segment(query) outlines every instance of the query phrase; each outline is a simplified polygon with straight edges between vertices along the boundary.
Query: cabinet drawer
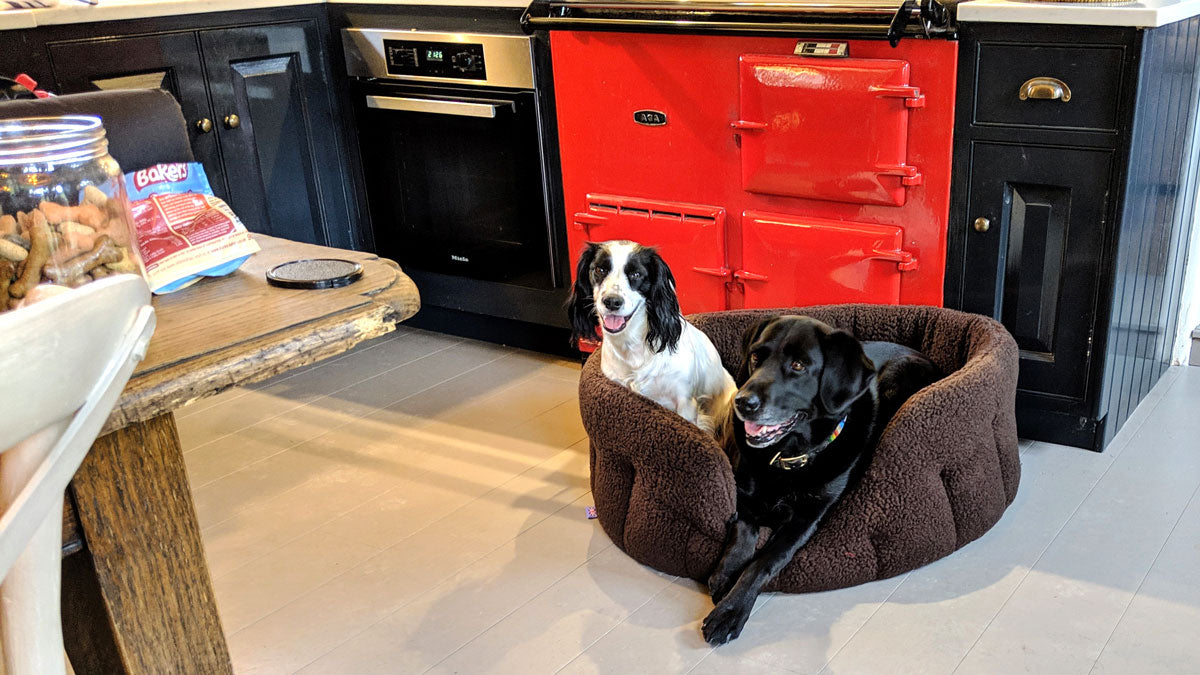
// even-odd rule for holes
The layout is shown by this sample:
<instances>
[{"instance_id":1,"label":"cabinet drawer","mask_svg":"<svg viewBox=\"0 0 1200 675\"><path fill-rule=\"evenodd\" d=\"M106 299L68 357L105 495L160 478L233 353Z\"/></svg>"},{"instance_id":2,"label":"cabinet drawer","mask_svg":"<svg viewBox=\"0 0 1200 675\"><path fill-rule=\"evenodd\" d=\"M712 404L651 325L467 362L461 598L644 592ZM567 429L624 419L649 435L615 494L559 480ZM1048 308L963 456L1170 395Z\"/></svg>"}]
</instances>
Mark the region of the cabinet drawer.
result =
<instances>
[{"instance_id":1,"label":"cabinet drawer","mask_svg":"<svg viewBox=\"0 0 1200 675\"><path fill-rule=\"evenodd\" d=\"M994 44L980 43L976 57L977 79L973 116L974 124L1022 126L1095 131L1117 131L1118 109L1122 87L1123 58L1125 51L1122 47L1064 47L1034 44ZM1057 95L1054 86L1038 87L1025 84L1039 78L1052 78L1062 84L1062 98L1037 98L1046 95ZM1031 95L1022 100L1023 88Z\"/></svg>"}]
</instances>

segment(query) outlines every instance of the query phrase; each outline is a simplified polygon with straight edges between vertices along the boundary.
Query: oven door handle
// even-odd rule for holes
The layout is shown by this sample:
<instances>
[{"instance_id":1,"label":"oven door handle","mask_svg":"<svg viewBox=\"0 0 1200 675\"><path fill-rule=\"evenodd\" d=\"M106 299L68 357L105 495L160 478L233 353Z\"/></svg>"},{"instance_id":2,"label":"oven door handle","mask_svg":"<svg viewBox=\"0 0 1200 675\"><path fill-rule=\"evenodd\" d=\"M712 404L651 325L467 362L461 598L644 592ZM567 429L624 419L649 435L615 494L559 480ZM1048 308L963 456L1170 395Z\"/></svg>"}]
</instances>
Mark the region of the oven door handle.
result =
<instances>
[{"instance_id":1,"label":"oven door handle","mask_svg":"<svg viewBox=\"0 0 1200 675\"><path fill-rule=\"evenodd\" d=\"M366 95L366 103L369 108L398 111L485 118L495 118L499 110L507 105L503 103L492 103L444 99Z\"/></svg>"}]
</instances>

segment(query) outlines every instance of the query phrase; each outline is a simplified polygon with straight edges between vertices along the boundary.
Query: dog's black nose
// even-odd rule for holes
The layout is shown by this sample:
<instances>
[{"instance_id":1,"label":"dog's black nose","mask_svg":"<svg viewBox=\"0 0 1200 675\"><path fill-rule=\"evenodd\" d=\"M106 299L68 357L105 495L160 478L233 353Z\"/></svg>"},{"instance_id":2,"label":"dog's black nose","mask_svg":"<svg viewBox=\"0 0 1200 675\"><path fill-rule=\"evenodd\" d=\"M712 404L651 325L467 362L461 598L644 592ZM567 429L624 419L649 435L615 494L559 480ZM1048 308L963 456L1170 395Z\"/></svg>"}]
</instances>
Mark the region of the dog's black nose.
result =
<instances>
[{"instance_id":1,"label":"dog's black nose","mask_svg":"<svg viewBox=\"0 0 1200 675\"><path fill-rule=\"evenodd\" d=\"M735 405L738 411L744 414L749 414L757 412L762 406L762 401L757 394L750 392L739 392L735 398Z\"/></svg>"},{"instance_id":2,"label":"dog's black nose","mask_svg":"<svg viewBox=\"0 0 1200 675\"><path fill-rule=\"evenodd\" d=\"M623 305L623 300L620 296L611 295L603 297L602 302L607 309L614 311L621 309Z\"/></svg>"}]
</instances>

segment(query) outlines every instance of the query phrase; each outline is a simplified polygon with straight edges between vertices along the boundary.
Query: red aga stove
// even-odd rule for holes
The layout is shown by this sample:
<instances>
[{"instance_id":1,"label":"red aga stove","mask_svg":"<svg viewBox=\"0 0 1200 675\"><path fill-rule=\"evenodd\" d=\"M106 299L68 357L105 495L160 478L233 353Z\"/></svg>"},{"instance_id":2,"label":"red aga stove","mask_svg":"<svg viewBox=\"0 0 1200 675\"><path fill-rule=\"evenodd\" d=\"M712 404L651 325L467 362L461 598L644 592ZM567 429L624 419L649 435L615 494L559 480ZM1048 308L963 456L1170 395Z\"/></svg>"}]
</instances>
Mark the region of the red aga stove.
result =
<instances>
[{"instance_id":1,"label":"red aga stove","mask_svg":"<svg viewBox=\"0 0 1200 675\"><path fill-rule=\"evenodd\" d=\"M896 0L853 0L749 2L569 1L532 5L525 19L531 28L550 28L569 247L575 262L586 240L630 239L657 246L674 271L684 312L845 302L941 304L948 213L957 48L944 7L926 0L924 5Z\"/></svg>"}]
</instances>

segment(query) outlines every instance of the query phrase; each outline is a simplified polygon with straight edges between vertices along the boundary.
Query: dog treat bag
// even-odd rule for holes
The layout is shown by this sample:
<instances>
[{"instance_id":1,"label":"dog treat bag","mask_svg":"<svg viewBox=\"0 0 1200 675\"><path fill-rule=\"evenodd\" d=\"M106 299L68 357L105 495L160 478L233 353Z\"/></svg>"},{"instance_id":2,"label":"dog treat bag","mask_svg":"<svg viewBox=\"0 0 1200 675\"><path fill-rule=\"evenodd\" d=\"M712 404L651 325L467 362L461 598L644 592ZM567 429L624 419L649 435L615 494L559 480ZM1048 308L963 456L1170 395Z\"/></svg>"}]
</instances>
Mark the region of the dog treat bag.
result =
<instances>
[{"instance_id":1,"label":"dog treat bag","mask_svg":"<svg viewBox=\"0 0 1200 675\"><path fill-rule=\"evenodd\" d=\"M124 175L139 245L151 290L158 295L185 288L205 276L223 276L233 272L259 248L241 222L225 202L213 195L202 166L198 163L161 164Z\"/></svg>"}]
</instances>

